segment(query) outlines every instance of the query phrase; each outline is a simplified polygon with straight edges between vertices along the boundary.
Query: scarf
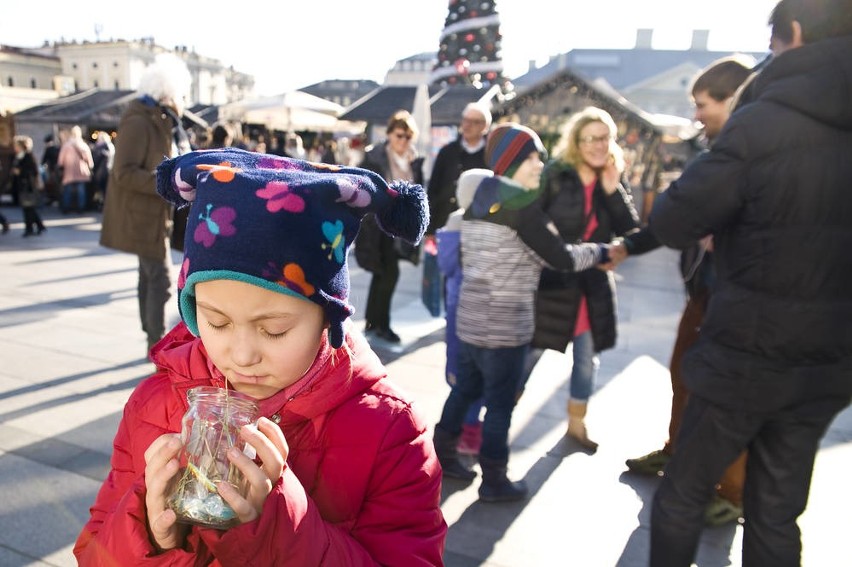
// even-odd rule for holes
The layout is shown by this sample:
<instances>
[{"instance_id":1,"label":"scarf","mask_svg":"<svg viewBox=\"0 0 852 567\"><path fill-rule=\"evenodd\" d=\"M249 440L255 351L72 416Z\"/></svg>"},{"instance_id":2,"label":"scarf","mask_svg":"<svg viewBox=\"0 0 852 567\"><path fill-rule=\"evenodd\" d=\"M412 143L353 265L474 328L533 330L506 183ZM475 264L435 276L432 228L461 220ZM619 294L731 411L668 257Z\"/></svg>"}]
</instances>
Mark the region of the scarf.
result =
<instances>
[{"instance_id":1,"label":"scarf","mask_svg":"<svg viewBox=\"0 0 852 567\"><path fill-rule=\"evenodd\" d=\"M184 128L180 119L175 110L168 106L161 106L162 111L169 116L173 124L172 129L173 144L172 145L172 153L170 157L174 157L188 153L192 150L187 132Z\"/></svg>"},{"instance_id":2,"label":"scarf","mask_svg":"<svg viewBox=\"0 0 852 567\"><path fill-rule=\"evenodd\" d=\"M388 154L391 179L396 180L400 180L413 181L413 173L410 161L412 158L409 152L401 156L395 153L388 144L386 147L387 156Z\"/></svg>"}]
</instances>

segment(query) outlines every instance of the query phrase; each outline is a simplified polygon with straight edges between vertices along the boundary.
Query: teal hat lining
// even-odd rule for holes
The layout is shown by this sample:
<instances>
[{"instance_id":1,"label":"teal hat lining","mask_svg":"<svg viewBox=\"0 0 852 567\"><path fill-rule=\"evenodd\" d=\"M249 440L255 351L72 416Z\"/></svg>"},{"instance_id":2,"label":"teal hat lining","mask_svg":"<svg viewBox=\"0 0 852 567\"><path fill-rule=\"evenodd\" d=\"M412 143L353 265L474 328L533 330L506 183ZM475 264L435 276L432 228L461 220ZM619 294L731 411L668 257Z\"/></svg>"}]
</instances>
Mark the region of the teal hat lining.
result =
<instances>
[{"instance_id":1,"label":"teal hat lining","mask_svg":"<svg viewBox=\"0 0 852 567\"><path fill-rule=\"evenodd\" d=\"M186 325L195 336L199 336L195 295L195 287L198 283L215 280L231 280L246 283L275 292L309 301L310 299L280 284L256 276L229 270L206 270L192 273L186 280L184 287L179 290L179 312Z\"/></svg>"}]
</instances>

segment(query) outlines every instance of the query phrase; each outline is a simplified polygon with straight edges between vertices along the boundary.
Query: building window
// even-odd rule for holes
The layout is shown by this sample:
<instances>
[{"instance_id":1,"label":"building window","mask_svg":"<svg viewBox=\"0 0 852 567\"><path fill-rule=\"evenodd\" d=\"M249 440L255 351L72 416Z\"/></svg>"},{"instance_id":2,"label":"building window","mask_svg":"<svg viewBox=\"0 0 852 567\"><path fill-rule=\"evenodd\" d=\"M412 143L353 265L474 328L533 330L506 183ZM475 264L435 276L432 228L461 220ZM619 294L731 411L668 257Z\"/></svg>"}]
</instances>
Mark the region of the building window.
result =
<instances>
[{"instance_id":1,"label":"building window","mask_svg":"<svg viewBox=\"0 0 852 567\"><path fill-rule=\"evenodd\" d=\"M14 80L12 77L8 77L7 80L7 86L10 87L14 87Z\"/></svg>"},{"instance_id":2,"label":"building window","mask_svg":"<svg viewBox=\"0 0 852 567\"><path fill-rule=\"evenodd\" d=\"M120 85L118 80L117 79L114 83L114 89L116 90L120 90Z\"/></svg>"},{"instance_id":3,"label":"building window","mask_svg":"<svg viewBox=\"0 0 852 567\"><path fill-rule=\"evenodd\" d=\"M98 88L99 87L99 83L96 79L94 82L93 80L93 86L94 88Z\"/></svg>"},{"instance_id":4,"label":"building window","mask_svg":"<svg viewBox=\"0 0 852 567\"><path fill-rule=\"evenodd\" d=\"M92 65L92 67L96 69L98 67L98 63L97 62L93 62Z\"/></svg>"},{"instance_id":5,"label":"building window","mask_svg":"<svg viewBox=\"0 0 852 567\"><path fill-rule=\"evenodd\" d=\"M76 70L77 68L77 63L75 62L76 63L72 63L71 67Z\"/></svg>"},{"instance_id":6,"label":"building window","mask_svg":"<svg viewBox=\"0 0 852 567\"><path fill-rule=\"evenodd\" d=\"M115 60L113 64L114 68L118 68L119 67L119 63L120 62L116 61Z\"/></svg>"},{"instance_id":7,"label":"building window","mask_svg":"<svg viewBox=\"0 0 852 567\"><path fill-rule=\"evenodd\" d=\"M32 78L30 82L30 84L31 88L36 89L37 87L37 82L35 78Z\"/></svg>"}]
</instances>

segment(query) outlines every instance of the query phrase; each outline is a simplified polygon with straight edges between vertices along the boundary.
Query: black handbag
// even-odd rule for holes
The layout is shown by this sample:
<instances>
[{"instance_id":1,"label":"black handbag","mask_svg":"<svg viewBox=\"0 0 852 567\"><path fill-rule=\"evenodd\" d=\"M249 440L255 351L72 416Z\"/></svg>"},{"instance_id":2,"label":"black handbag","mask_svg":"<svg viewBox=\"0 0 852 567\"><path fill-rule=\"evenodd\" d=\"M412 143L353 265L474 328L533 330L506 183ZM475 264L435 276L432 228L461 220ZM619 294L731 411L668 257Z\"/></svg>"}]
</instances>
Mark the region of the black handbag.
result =
<instances>
[{"instance_id":1,"label":"black handbag","mask_svg":"<svg viewBox=\"0 0 852 567\"><path fill-rule=\"evenodd\" d=\"M420 252L421 248L420 245L414 245L400 238L394 238L394 249L399 259L405 260L416 266L419 265L420 259Z\"/></svg>"},{"instance_id":2,"label":"black handbag","mask_svg":"<svg viewBox=\"0 0 852 567\"><path fill-rule=\"evenodd\" d=\"M361 268L369 272L375 273L381 271L381 257L380 250L381 232L375 219L372 214L367 214L362 219L359 230L354 242L354 253L356 261Z\"/></svg>"},{"instance_id":3,"label":"black handbag","mask_svg":"<svg viewBox=\"0 0 852 567\"><path fill-rule=\"evenodd\" d=\"M170 245L171 249L180 252L184 251L186 228L190 210L190 206L186 206L180 209L176 208L173 209L173 222L172 231L170 237Z\"/></svg>"}]
</instances>

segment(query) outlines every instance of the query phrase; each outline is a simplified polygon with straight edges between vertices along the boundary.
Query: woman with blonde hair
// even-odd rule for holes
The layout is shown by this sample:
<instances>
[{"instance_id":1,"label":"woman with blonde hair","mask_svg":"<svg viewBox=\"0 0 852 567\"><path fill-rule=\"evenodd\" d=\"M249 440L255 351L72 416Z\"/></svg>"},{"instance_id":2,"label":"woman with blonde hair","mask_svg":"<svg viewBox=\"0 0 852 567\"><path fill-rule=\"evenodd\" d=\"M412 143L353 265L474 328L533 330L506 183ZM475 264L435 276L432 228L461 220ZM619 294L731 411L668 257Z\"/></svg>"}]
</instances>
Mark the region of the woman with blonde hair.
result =
<instances>
[{"instance_id":1,"label":"woman with blonde hair","mask_svg":"<svg viewBox=\"0 0 852 567\"><path fill-rule=\"evenodd\" d=\"M616 140L617 128L612 118L604 109L588 107L570 118L561 130L561 136L553 151L554 158L547 166L542 177L542 205L564 241L610 243L614 238L638 229L639 221L630 193L622 181L624 165L623 153ZM595 270L573 273L560 272L544 268L536 297L536 323L528 369L532 369L546 348L563 352L573 342L573 364L571 370L567 436L578 442L585 449L594 453L598 444L588 438L585 424L586 409L594 387L594 381L599 364L599 353L614 346L616 339L615 285L611 271Z\"/></svg>"}]
</instances>

